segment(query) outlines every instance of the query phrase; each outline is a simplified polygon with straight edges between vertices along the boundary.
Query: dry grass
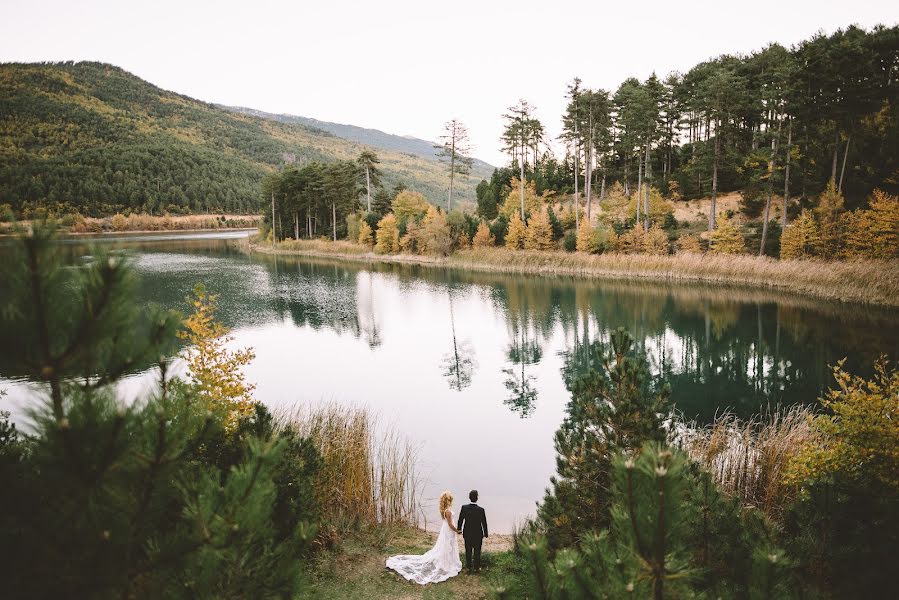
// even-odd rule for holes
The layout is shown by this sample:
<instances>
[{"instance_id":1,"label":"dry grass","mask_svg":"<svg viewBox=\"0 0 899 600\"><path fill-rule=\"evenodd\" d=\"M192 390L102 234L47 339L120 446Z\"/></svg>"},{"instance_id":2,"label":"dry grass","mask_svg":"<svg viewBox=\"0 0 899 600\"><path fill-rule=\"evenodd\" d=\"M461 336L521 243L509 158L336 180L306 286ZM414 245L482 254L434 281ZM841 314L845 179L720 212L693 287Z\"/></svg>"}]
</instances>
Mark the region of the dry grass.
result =
<instances>
[{"instance_id":1,"label":"dry grass","mask_svg":"<svg viewBox=\"0 0 899 600\"><path fill-rule=\"evenodd\" d=\"M681 424L675 428L673 443L683 449L691 458L709 471L721 490L734 497L739 497L744 504L755 506L772 515L776 515L790 501L791 488L783 484L783 474L789 462L803 446L812 441L815 434L810 424L813 413L811 409L799 406L772 412L768 417L758 417L743 421L728 413L718 416L714 422L704 427L694 424Z\"/></svg>"},{"instance_id":2,"label":"dry grass","mask_svg":"<svg viewBox=\"0 0 899 600\"><path fill-rule=\"evenodd\" d=\"M899 264L895 261L857 261L779 260L759 257L688 254L665 256L608 254L592 255L577 253L515 251L497 248L465 250L449 257L445 264L466 269L521 273L565 275L607 278L650 279L669 281L695 281L756 286L793 291L826 299L894 306L899 306Z\"/></svg>"},{"instance_id":3,"label":"dry grass","mask_svg":"<svg viewBox=\"0 0 899 600\"><path fill-rule=\"evenodd\" d=\"M376 421L368 409L330 404L304 410L300 409L281 417L281 422L292 426L299 434L312 440L323 460L323 466L316 483L316 495L330 523L360 525L415 524L418 516L420 485L415 473L416 451L409 443L391 430L379 434Z\"/></svg>"},{"instance_id":4,"label":"dry grass","mask_svg":"<svg viewBox=\"0 0 899 600\"><path fill-rule=\"evenodd\" d=\"M98 218L83 218L79 216L66 216L60 221L63 226L68 225L71 233L136 232L211 230L234 228L243 228L258 227L261 217L249 215L189 215L173 216L169 215L157 216L135 213L127 216L119 214L110 217Z\"/></svg>"},{"instance_id":5,"label":"dry grass","mask_svg":"<svg viewBox=\"0 0 899 600\"><path fill-rule=\"evenodd\" d=\"M279 242L273 250L270 244L260 241L258 249L274 253L285 252L295 252L313 255L318 253L330 255L363 255L370 251L366 247L356 243L344 240L335 242L331 240L323 239L302 239L300 240L286 240Z\"/></svg>"}]
</instances>

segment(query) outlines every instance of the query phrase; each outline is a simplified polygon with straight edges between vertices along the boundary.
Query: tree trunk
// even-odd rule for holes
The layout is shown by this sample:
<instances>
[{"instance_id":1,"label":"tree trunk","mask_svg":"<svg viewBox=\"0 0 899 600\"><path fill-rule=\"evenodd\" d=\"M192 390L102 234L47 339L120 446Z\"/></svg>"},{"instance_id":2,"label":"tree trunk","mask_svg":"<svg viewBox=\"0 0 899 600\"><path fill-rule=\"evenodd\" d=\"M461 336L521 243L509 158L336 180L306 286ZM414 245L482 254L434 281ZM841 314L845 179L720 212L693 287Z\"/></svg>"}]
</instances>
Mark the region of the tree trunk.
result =
<instances>
[{"instance_id":1,"label":"tree trunk","mask_svg":"<svg viewBox=\"0 0 899 600\"><path fill-rule=\"evenodd\" d=\"M711 232L715 229L717 185L717 179L720 144L720 132L716 126L714 153L712 187L712 191L709 218L709 231Z\"/></svg>"},{"instance_id":2,"label":"tree trunk","mask_svg":"<svg viewBox=\"0 0 899 600\"><path fill-rule=\"evenodd\" d=\"M648 231L649 227L649 205L650 189L651 173L650 150L650 142L648 139L646 145L645 158L644 177L645 183L644 188L644 231Z\"/></svg>"},{"instance_id":3,"label":"tree trunk","mask_svg":"<svg viewBox=\"0 0 899 600\"><path fill-rule=\"evenodd\" d=\"M295 240L299 240L299 229L298 214L295 210Z\"/></svg>"},{"instance_id":4,"label":"tree trunk","mask_svg":"<svg viewBox=\"0 0 899 600\"><path fill-rule=\"evenodd\" d=\"M592 199L592 165L593 159L592 136L591 134L590 145L586 151L587 157L585 173L585 189L587 205L586 216L588 224L592 223L591 217Z\"/></svg>"},{"instance_id":5,"label":"tree trunk","mask_svg":"<svg viewBox=\"0 0 899 600\"><path fill-rule=\"evenodd\" d=\"M790 119L788 126L788 137L786 149L785 164L785 176L783 200L782 223L782 231L786 229L788 221L788 217L787 213L789 202L789 185L790 167L792 136L792 119Z\"/></svg>"},{"instance_id":6,"label":"tree trunk","mask_svg":"<svg viewBox=\"0 0 899 600\"><path fill-rule=\"evenodd\" d=\"M606 178L607 176L605 167L603 167L602 172L601 186L600 195L600 202L605 198Z\"/></svg>"},{"instance_id":7,"label":"tree trunk","mask_svg":"<svg viewBox=\"0 0 899 600\"><path fill-rule=\"evenodd\" d=\"M636 227L640 227L640 220L641 206L642 196L643 174L643 161L638 161L638 188L636 194Z\"/></svg>"},{"instance_id":8,"label":"tree trunk","mask_svg":"<svg viewBox=\"0 0 899 600\"><path fill-rule=\"evenodd\" d=\"M576 222L576 231L579 231L579 200L578 181L579 177L578 164L578 154L579 150L576 137L575 136L574 147L574 203Z\"/></svg>"},{"instance_id":9,"label":"tree trunk","mask_svg":"<svg viewBox=\"0 0 899 600\"><path fill-rule=\"evenodd\" d=\"M521 153L519 157L520 169L520 199L521 219L523 223L526 220L525 213L525 161L524 146L522 142Z\"/></svg>"},{"instance_id":10,"label":"tree trunk","mask_svg":"<svg viewBox=\"0 0 899 600\"><path fill-rule=\"evenodd\" d=\"M332 225L333 239L336 243L337 240L336 233L336 203L332 201Z\"/></svg>"},{"instance_id":11,"label":"tree trunk","mask_svg":"<svg viewBox=\"0 0 899 600\"><path fill-rule=\"evenodd\" d=\"M453 186L454 180L454 170L455 148L456 135L454 126L452 134L451 144L450 181L447 210L448 214L452 209Z\"/></svg>"},{"instance_id":12,"label":"tree trunk","mask_svg":"<svg viewBox=\"0 0 899 600\"><path fill-rule=\"evenodd\" d=\"M274 248L276 238L275 219L275 200L274 193L273 191L271 196L272 200L272 245Z\"/></svg>"},{"instance_id":13,"label":"tree trunk","mask_svg":"<svg viewBox=\"0 0 899 600\"><path fill-rule=\"evenodd\" d=\"M840 175L838 189L841 193L845 171L848 154L851 136L852 135L847 135L846 147L844 153Z\"/></svg>"},{"instance_id":14,"label":"tree trunk","mask_svg":"<svg viewBox=\"0 0 899 600\"><path fill-rule=\"evenodd\" d=\"M836 184L837 165L838 161L839 137L839 129L836 127L835 134L834 149L833 153L832 164L832 169L831 180Z\"/></svg>"},{"instance_id":15,"label":"tree trunk","mask_svg":"<svg viewBox=\"0 0 899 600\"><path fill-rule=\"evenodd\" d=\"M762 233L761 237L759 255L760 257L765 255L765 246L767 239L768 228L773 190L773 182L776 152L781 128L781 123L779 120L776 135L771 142L771 153L768 165L768 184L766 205L764 213Z\"/></svg>"}]
</instances>

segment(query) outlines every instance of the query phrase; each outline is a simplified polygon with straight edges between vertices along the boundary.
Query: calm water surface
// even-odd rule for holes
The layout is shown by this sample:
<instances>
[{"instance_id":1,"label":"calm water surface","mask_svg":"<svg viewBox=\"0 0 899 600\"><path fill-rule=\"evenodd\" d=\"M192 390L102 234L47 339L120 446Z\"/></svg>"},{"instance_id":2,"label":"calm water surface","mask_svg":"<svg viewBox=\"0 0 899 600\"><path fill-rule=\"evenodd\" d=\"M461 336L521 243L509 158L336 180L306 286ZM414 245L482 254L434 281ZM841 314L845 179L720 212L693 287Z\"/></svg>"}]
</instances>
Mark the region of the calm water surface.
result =
<instances>
[{"instance_id":1,"label":"calm water surface","mask_svg":"<svg viewBox=\"0 0 899 600\"><path fill-rule=\"evenodd\" d=\"M748 416L775 404L813 403L829 381L829 364L848 356L847 367L865 374L878 353L899 357L899 312L821 302L764 292L713 287L477 274L402 266L362 266L287 258L248 256L237 249L234 234L129 237L114 242L131 253L141 281L141 300L187 311L184 299L198 281L220 297L220 318L233 329L235 347L253 346L257 358L246 370L248 379L257 384L255 396L275 409L326 402L369 406L379 415L382 426L391 426L417 444L425 487L425 515L433 525L430 507L443 489L451 489L461 501L471 488L479 488L493 530L502 532L532 513L554 471L553 434L561 422L568 397L562 376L566 369L577 370L587 343L607 340L611 329L624 327L634 334L653 372L671 382L673 403L687 416L705 422L724 409ZM21 418L23 407L34 400L37 389L18 380L14 372L0 372L0 388L9 391L0 406ZM148 385L147 375L136 374L121 386L124 397L138 397ZM0 365L9 365L15 349L0 349ZM71 244L73 254L88 252L83 245Z\"/></svg>"}]
</instances>

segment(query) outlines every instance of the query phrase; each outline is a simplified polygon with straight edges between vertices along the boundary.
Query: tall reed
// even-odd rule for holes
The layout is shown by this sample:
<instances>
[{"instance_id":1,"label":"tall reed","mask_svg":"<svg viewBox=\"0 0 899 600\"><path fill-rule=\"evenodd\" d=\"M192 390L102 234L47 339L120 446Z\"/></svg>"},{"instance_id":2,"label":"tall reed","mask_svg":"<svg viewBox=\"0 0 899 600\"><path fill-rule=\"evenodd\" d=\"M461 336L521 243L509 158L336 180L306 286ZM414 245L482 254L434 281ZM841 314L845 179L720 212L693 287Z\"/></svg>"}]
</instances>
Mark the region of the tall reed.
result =
<instances>
[{"instance_id":1,"label":"tall reed","mask_svg":"<svg viewBox=\"0 0 899 600\"><path fill-rule=\"evenodd\" d=\"M415 471L416 451L410 443L391 429L379 431L375 417L368 408L328 404L306 409L298 408L279 417L281 425L289 425L301 435L310 439L320 454L323 464L316 481L316 496L325 517L333 523L345 523L353 525L397 524L416 524L419 508L420 484Z\"/></svg>"},{"instance_id":2,"label":"tall reed","mask_svg":"<svg viewBox=\"0 0 899 600\"><path fill-rule=\"evenodd\" d=\"M686 452L692 460L708 470L722 491L741 500L745 504L755 506L769 514L776 515L791 499L792 489L783 483L783 474L789 462L804 445L810 442L815 434L810 424L813 411L808 407L796 406L777 410L742 421L730 413L721 414L708 426L699 426L694 423L680 423L673 428L672 443Z\"/></svg>"}]
</instances>

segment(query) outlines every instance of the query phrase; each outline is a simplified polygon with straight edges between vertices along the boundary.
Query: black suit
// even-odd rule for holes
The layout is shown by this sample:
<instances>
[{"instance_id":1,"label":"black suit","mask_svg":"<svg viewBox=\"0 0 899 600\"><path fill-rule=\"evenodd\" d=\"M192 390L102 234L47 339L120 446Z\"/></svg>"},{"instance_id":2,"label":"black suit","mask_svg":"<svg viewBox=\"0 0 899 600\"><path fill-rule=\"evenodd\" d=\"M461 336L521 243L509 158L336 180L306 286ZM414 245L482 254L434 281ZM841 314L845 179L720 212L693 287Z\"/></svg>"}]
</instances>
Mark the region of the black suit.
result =
<instances>
[{"instance_id":1,"label":"black suit","mask_svg":"<svg viewBox=\"0 0 899 600\"><path fill-rule=\"evenodd\" d=\"M488 531L485 511L475 503L462 506L456 528L462 530L465 545L466 565L470 573L472 566L472 552L474 555L474 565L476 570L480 570L480 561L483 538L488 537Z\"/></svg>"}]
</instances>

